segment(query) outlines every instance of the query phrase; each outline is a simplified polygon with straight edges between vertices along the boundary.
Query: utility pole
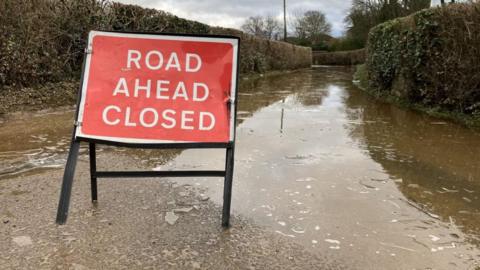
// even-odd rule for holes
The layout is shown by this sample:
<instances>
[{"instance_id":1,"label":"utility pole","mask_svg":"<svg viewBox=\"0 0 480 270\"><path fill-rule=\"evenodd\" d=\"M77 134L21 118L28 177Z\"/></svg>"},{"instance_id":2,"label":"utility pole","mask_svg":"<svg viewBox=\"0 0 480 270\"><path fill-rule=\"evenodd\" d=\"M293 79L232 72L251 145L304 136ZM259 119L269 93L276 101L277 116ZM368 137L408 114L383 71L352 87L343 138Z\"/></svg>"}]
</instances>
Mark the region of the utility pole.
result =
<instances>
[{"instance_id":1,"label":"utility pole","mask_svg":"<svg viewBox=\"0 0 480 270\"><path fill-rule=\"evenodd\" d=\"M284 11L283 9L284 13L283 11L284 15L283 13L284 17L284 40L286 43L287 39L287 32L286 17L286 0L283 0L283 5Z\"/></svg>"}]
</instances>

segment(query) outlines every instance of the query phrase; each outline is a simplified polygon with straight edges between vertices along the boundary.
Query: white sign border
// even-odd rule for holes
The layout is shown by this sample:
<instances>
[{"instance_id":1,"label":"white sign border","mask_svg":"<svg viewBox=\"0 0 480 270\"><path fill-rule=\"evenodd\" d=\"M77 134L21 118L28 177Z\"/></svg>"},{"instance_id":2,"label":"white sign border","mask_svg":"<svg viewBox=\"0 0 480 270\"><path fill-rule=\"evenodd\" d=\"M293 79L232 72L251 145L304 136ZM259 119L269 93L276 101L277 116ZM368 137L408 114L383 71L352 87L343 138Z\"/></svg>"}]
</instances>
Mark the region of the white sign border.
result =
<instances>
[{"instance_id":1,"label":"white sign border","mask_svg":"<svg viewBox=\"0 0 480 270\"><path fill-rule=\"evenodd\" d=\"M92 52L93 37L98 36L120 37L144 39L166 40L183 41L227 43L232 45L233 49L232 73L230 95L230 131L229 142L235 142L235 127L236 99L238 63L239 44L238 39L232 38L209 36L202 37L200 36L157 34L135 33L109 32L99 31L90 31L88 39L87 52ZM87 53L85 63L79 107L78 108L78 116L76 121L81 124L76 129L75 138L81 138L102 140L114 142L134 144L155 144L178 143L197 143L201 144L216 143L229 143L227 142L212 142L190 141L160 140L149 139L127 138L104 136L89 135L82 132L82 126L84 110L86 99L86 94L88 87L88 83L90 72L90 66L92 53Z\"/></svg>"}]
</instances>

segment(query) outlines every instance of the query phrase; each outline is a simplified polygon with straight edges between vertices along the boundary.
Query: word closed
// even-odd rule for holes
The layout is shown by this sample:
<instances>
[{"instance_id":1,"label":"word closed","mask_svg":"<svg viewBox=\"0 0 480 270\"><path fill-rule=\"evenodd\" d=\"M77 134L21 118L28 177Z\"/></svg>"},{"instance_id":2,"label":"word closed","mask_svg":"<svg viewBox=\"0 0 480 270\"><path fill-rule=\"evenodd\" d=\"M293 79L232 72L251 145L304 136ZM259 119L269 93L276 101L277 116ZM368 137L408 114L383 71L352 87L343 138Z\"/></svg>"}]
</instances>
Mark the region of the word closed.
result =
<instances>
[{"instance_id":1,"label":"word closed","mask_svg":"<svg viewBox=\"0 0 480 270\"><path fill-rule=\"evenodd\" d=\"M89 38L76 135L78 137L130 143L195 142L229 142L233 140L234 111L237 68L238 40L232 38L134 34L91 31Z\"/></svg>"}]
</instances>

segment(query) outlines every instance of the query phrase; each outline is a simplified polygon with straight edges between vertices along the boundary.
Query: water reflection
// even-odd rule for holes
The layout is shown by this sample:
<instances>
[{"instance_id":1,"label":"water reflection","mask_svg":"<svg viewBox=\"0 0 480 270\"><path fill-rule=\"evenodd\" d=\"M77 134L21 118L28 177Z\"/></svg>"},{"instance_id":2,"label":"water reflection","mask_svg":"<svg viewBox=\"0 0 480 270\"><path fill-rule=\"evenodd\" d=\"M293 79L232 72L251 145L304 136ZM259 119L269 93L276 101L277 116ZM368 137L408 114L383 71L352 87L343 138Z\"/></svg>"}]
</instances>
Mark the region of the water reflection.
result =
<instances>
[{"instance_id":1,"label":"water reflection","mask_svg":"<svg viewBox=\"0 0 480 270\"><path fill-rule=\"evenodd\" d=\"M396 147L397 134L388 133L386 125L397 125L399 119L389 119L388 114L378 111L371 111L369 107L384 106L356 88L351 82L352 70L329 68L303 73L293 74L264 85L253 85L250 91L258 93L240 96L239 111L251 113L238 127L233 205L234 210L270 228L281 236L300 242L312 250L336 258L351 258L351 265L358 265L360 269L376 269L379 264L385 269L440 268L468 268L474 260L478 260L478 249L464 242L475 238L476 233L457 220L457 215L450 218L436 208L443 207L441 199L429 204L412 198L411 192L423 191L421 185L408 178L431 174L420 163L412 163L417 150L414 144L410 153L400 153ZM192 165L199 168L222 168L221 162L224 155L223 151L187 150L170 162L170 167L185 168ZM456 189L451 186L432 186L430 192L444 194L466 202L458 189L465 189L475 194L480 188L457 182ZM192 181L195 185L207 187L210 198L221 204L223 181L197 178ZM443 127L437 120L413 113L414 118L429 119L437 129ZM401 164L396 172L390 169L390 162ZM375 136L381 143L377 146L368 136ZM192 184L191 180L178 180L179 184ZM471 224L480 224L473 215ZM426 137L437 135L433 132L422 135ZM365 134L374 130L379 134ZM437 130L440 137L446 136ZM376 155L370 148L378 150ZM415 260L419 255L423 260ZM407 148L412 144L405 142ZM453 204L447 207L457 207Z\"/></svg>"},{"instance_id":2,"label":"water reflection","mask_svg":"<svg viewBox=\"0 0 480 270\"><path fill-rule=\"evenodd\" d=\"M71 133L71 126L66 123L72 123L73 113L73 108L66 108L65 110L50 112L40 112L35 114L17 115L4 120L0 125L0 139L2 143L0 145L0 179L19 175L30 172L36 169L40 170L51 168L62 167L65 161L65 153L68 148L69 142L67 134Z\"/></svg>"},{"instance_id":3,"label":"water reflection","mask_svg":"<svg viewBox=\"0 0 480 270\"><path fill-rule=\"evenodd\" d=\"M233 209L282 236L299 242L312 251L333 258L348 258L349 264L358 269L410 269L414 268L467 269L478 259L479 205L479 150L480 134L456 125L375 101L351 84L352 72L348 68L322 68L255 80L244 80L240 83L235 176L233 198ZM0 138L11 143L0 145L0 161L6 177L20 173L21 164L41 164L29 162L29 154L36 160L44 160L44 164L63 164L70 131L72 111L45 116L39 115L36 121L17 120L0 124ZM153 169L223 169L225 152L218 150L194 150L163 152L142 150L110 149L105 151L120 151L136 160L143 166ZM221 204L223 179L176 179L179 185L187 184L201 187L213 201Z\"/></svg>"},{"instance_id":4,"label":"water reflection","mask_svg":"<svg viewBox=\"0 0 480 270\"><path fill-rule=\"evenodd\" d=\"M433 118L414 112L400 109L391 105L372 101L370 97L353 87L346 102L350 119L360 121L359 125L351 126L351 136L357 139L375 161L381 164L395 182L404 195L410 200L426 211L433 213L444 221L455 223L477 243L480 239L480 202L479 198L480 186L480 146L480 134L458 125L445 121Z\"/></svg>"},{"instance_id":5,"label":"water reflection","mask_svg":"<svg viewBox=\"0 0 480 270\"><path fill-rule=\"evenodd\" d=\"M51 168L60 168L64 166L72 132L74 111L74 107L66 107L60 109L12 115L5 118L0 118L0 175L0 179L38 173ZM242 103L238 112L238 124L242 123L246 119L250 117L258 110L282 99L294 88L305 89L305 86L311 84L311 74L304 74L300 76L289 76L282 80L270 77L251 80L242 80L239 85L239 96ZM150 167L154 165L161 165L182 152L178 150L147 150L116 148L100 146L98 152L106 150L128 153L146 167ZM88 146L82 143L81 154L88 154ZM317 97L310 100L306 99L301 102L321 102L321 98ZM267 97L260 102L256 98L260 93ZM291 79L291 86L285 87L285 81Z\"/></svg>"},{"instance_id":6,"label":"water reflection","mask_svg":"<svg viewBox=\"0 0 480 270\"><path fill-rule=\"evenodd\" d=\"M69 147L73 125L74 107L68 107L60 110L50 111L43 111L35 113L16 114L3 119L0 123L0 180L30 174L39 173L46 170L54 168L63 168L66 161L67 153ZM155 164L163 163L177 155L181 151L175 150L164 150L160 151L137 149L130 149L102 146L98 146L98 152L109 151L113 151L121 153L125 152L134 157L138 162L146 167ZM81 158L86 158L88 153L88 145L83 143L80 150Z\"/></svg>"}]
</instances>

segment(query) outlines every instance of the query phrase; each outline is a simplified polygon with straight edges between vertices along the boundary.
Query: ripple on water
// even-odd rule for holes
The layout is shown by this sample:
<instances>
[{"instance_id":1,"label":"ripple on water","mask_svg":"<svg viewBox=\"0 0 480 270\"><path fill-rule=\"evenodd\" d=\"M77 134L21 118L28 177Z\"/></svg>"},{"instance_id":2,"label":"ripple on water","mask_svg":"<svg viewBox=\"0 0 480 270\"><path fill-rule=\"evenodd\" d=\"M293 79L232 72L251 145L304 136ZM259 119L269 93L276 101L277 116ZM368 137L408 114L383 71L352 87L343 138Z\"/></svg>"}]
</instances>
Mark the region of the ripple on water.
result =
<instances>
[{"instance_id":1,"label":"ripple on water","mask_svg":"<svg viewBox=\"0 0 480 270\"><path fill-rule=\"evenodd\" d=\"M10 177L14 177L37 169L54 168L59 168L63 167L66 161L66 153L68 150L68 139L64 138L54 142L50 140L48 135L44 134L38 135L30 135L31 139L28 143L31 148L26 150L6 151L0 151L0 179L4 179ZM85 148L82 148L82 152L84 152Z\"/></svg>"}]
</instances>

